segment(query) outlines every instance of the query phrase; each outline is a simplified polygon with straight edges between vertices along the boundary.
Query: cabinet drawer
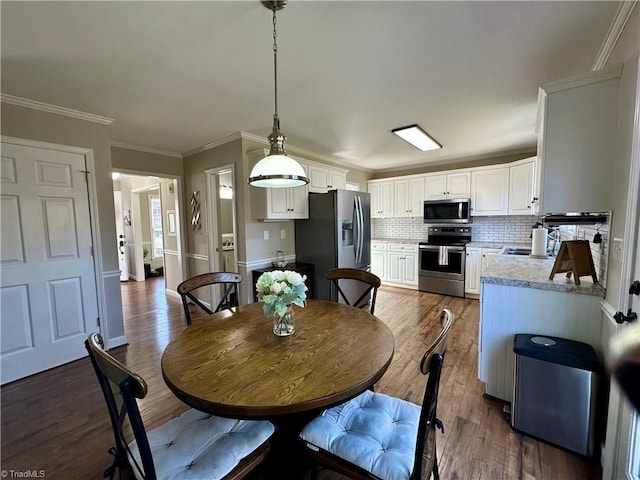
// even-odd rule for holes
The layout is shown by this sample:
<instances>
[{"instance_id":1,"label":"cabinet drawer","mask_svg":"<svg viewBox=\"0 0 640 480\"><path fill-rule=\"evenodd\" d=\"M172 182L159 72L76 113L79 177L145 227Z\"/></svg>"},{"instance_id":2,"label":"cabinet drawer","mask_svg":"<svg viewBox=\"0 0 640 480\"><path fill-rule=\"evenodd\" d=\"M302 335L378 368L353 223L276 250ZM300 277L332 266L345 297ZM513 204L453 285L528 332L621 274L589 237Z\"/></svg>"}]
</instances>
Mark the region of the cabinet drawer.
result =
<instances>
[{"instance_id":1,"label":"cabinet drawer","mask_svg":"<svg viewBox=\"0 0 640 480\"><path fill-rule=\"evenodd\" d=\"M374 251L386 251L387 249L387 244L386 242L382 242L372 241L371 244L371 250Z\"/></svg>"},{"instance_id":2,"label":"cabinet drawer","mask_svg":"<svg viewBox=\"0 0 640 480\"><path fill-rule=\"evenodd\" d=\"M408 244L388 244L388 250L390 251L411 252L417 252L418 250L418 245L416 244L410 244L406 243Z\"/></svg>"}]
</instances>

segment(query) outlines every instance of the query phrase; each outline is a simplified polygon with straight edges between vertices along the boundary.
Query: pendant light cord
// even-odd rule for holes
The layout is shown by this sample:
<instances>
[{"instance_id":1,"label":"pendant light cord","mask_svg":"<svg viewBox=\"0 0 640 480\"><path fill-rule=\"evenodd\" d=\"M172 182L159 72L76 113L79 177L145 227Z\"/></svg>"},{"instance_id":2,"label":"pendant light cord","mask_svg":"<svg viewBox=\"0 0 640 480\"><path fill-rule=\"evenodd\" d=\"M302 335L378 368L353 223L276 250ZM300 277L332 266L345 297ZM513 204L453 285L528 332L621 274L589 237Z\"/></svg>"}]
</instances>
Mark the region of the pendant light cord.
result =
<instances>
[{"instance_id":1,"label":"pendant light cord","mask_svg":"<svg viewBox=\"0 0 640 480\"><path fill-rule=\"evenodd\" d=\"M277 44L276 21L276 3L274 0L272 9L273 15L273 42L274 64L274 92L275 104L274 117L277 118L278 116L278 95L277 72Z\"/></svg>"}]
</instances>

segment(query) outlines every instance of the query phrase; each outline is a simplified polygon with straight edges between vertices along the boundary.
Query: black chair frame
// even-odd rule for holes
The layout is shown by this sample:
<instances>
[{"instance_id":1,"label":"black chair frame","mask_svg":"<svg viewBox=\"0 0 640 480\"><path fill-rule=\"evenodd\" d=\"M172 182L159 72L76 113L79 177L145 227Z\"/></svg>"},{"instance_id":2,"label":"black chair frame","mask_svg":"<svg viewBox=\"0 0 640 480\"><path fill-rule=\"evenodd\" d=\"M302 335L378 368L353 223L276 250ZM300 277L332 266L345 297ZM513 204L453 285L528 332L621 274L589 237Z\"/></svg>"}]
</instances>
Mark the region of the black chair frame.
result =
<instances>
[{"instance_id":1,"label":"black chair frame","mask_svg":"<svg viewBox=\"0 0 640 480\"><path fill-rule=\"evenodd\" d=\"M113 479L117 469L120 473L119 478L135 478L132 467L137 469L145 480L156 480L156 473L148 440L137 403L136 398L145 398L147 391L147 386L144 380L121 364L112 371L121 378L117 386L122 398L122 403L119 409L108 376L103 372L105 360L96 357L96 347L104 348L102 337L96 333L84 342L105 399L114 436L115 446L109 449L109 453L115 456L112 465L105 470L103 477ZM124 433L124 422L127 416L139 450L143 466L137 465L136 461L131 467L129 449Z\"/></svg>"},{"instance_id":2,"label":"black chair frame","mask_svg":"<svg viewBox=\"0 0 640 480\"><path fill-rule=\"evenodd\" d=\"M369 272L357 269L343 268L331 269L325 273L325 277L331 282L336 289L338 294L344 301L348 305L358 308L362 308L366 306L365 300L371 292L370 313L374 314L377 293L377 289L381 284L381 280L375 275ZM361 282L369 285L359 298L355 302L350 303L339 284L339 280L352 280Z\"/></svg>"},{"instance_id":3,"label":"black chair frame","mask_svg":"<svg viewBox=\"0 0 640 480\"><path fill-rule=\"evenodd\" d=\"M435 443L435 438L430 437L435 434L436 427L444 433L444 427L442 421L437 418L437 406L439 387L448 336L450 330L453 323L453 315L450 310L446 309L441 312L440 319L444 327L423 356L420 366L421 373L428 376L422 403L416 441L416 449L412 471L408 480L422 480L430 478L433 473L433 480L440 480ZM315 460L311 476L312 480L317 480L318 465L319 465L356 480L380 480L364 469L322 450L315 451L307 449L307 453ZM425 465L424 457L425 452L431 453L431 465ZM432 452L427 452L430 439L433 443Z\"/></svg>"},{"instance_id":4,"label":"black chair frame","mask_svg":"<svg viewBox=\"0 0 640 480\"><path fill-rule=\"evenodd\" d=\"M242 276L233 272L214 272L198 275L190 278L179 284L177 290L181 297L186 318L187 325L191 325L192 321L187 302L191 301L209 315L216 313L224 309L238 306L238 285L242 280ZM213 311L199 300L192 292L199 288L223 283L226 288L219 302Z\"/></svg>"}]
</instances>

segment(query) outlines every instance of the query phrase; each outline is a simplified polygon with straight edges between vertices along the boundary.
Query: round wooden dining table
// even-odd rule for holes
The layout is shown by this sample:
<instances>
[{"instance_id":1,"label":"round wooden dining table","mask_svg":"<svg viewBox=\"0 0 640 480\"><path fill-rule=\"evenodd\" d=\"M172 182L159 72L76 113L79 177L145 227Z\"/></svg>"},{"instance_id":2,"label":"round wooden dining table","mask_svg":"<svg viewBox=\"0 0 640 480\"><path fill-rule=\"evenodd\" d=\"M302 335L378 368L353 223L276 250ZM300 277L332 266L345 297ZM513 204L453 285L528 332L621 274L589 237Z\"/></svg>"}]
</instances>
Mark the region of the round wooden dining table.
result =
<instances>
[{"instance_id":1,"label":"round wooden dining table","mask_svg":"<svg viewBox=\"0 0 640 480\"><path fill-rule=\"evenodd\" d=\"M272 333L272 319L265 317L262 303L244 305L216 313L184 329L169 343L163 353L161 363L163 378L173 393L186 404L199 410L218 415L240 418L265 418L279 423L280 418L308 412L315 412L347 400L366 390L382 377L393 357L394 341L392 333L383 322L366 311L335 302L308 300L305 308L294 307L296 328L293 336L279 337Z\"/></svg>"}]
</instances>

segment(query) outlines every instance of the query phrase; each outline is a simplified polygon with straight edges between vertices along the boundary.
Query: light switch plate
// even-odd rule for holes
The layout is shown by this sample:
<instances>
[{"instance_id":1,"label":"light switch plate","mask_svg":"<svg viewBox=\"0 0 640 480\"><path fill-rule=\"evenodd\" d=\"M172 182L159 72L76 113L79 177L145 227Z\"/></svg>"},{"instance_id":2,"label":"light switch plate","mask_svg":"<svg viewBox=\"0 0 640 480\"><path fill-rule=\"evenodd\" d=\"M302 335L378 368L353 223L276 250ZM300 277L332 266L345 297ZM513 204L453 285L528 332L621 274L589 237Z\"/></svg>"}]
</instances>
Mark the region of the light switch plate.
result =
<instances>
[{"instance_id":1,"label":"light switch plate","mask_svg":"<svg viewBox=\"0 0 640 480\"><path fill-rule=\"evenodd\" d=\"M614 236L611 248L611 253L612 259L618 262L621 262L623 243L623 238L615 237Z\"/></svg>"},{"instance_id":2,"label":"light switch plate","mask_svg":"<svg viewBox=\"0 0 640 480\"><path fill-rule=\"evenodd\" d=\"M264 240L269 240L270 236L269 235L269 230L264 230Z\"/></svg>"},{"instance_id":3,"label":"light switch plate","mask_svg":"<svg viewBox=\"0 0 640 480\"><path fill-rule=\"evenodd\" d=\"M286 230L283 229L280 231L281 239L285 239L286 237Z\"/></svg>"}]
</instances>

